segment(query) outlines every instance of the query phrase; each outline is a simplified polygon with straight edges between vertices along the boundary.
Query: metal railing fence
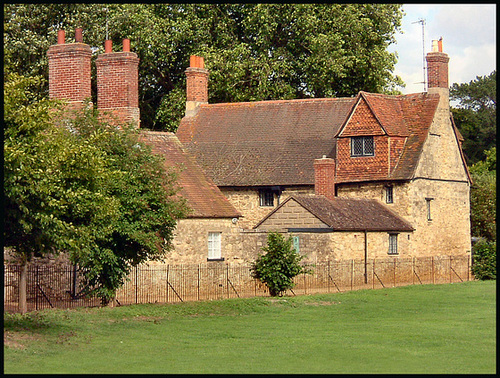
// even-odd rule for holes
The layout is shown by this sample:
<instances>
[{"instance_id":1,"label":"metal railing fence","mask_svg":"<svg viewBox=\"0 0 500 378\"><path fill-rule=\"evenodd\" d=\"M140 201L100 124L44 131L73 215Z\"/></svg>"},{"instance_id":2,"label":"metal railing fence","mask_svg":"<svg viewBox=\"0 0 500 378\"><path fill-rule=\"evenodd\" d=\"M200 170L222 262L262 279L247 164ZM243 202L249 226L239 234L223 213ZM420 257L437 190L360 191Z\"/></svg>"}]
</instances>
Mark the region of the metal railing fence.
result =
<instances>
[{"instance_id":1,"label":"metal railing fence","mask_svg":"<svg viewBox=\"0 0 500 378\"><path fill-rule=\"evenodd\" d=\"M349 260L318 262L312 266L313 274L302 274L296 277L294 288L288 291L286 295L296 295L391 287L421 284L436 284L468 281L472 279L470 271L470 255L462 256L441 256L410 258L394 258L363 260ZM269 295L266 287L251 276L250 265L234 265L217 262L218 263L166 265L140 265L132 269L125 283L117 292L116 303L120 305L147 303L168 303ZM64 308L100 306L100 299L82 295L83 279L74 265L29 265L27 279L27 301L28 311L50 308ZM18 312L20 265L4 265L4 311Z\"/></svg>"}]
</instances>

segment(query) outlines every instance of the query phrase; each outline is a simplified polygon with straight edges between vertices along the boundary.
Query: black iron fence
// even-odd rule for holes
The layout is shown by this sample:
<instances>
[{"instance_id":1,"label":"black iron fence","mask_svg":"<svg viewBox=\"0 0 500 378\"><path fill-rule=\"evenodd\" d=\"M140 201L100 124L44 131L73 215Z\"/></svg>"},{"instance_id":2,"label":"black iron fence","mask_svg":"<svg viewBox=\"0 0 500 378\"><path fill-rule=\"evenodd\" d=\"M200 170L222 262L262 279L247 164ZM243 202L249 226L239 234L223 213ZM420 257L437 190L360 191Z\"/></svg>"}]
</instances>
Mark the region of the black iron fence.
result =
<instances>
[{"instance_id":1,"label":"black iron fence","mask_svg":"<svg viewBox=\"0 0 500 378\"><path fill-rule=\"evenodd\" d=\"M313 265L313 274L301 274L295 278L295 287L286 294L295 295L343 291L423 284L447 283L468 281L472 279L470 271L470 255L462 256L442 256L411 258L393 258L365 260L350 260L319 262ZM141 265L132 269L124 286L117 291L116 305L147 303L166 303L269 295L265 285L252 278L249 265L233 265L220 262L193 265ZM27 307L29 311L51 308L65 308L99 306L101 300L83 295L83 282L81 274L75 266L67 265L29 265L27 271ZM18 312L20 265L4 265L4 311Z\"/></svg>"}]
</instances>

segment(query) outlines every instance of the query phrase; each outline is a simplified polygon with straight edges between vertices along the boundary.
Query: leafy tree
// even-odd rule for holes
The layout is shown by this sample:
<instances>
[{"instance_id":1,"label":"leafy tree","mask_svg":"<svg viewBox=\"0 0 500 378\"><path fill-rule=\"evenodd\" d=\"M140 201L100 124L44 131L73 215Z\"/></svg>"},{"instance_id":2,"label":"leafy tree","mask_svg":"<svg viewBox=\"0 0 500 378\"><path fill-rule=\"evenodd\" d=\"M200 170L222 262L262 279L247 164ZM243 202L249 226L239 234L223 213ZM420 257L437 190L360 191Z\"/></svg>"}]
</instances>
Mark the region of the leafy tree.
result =
<instances>
[{"instance_id":1,"label":"leafy tree","mask_svg":"<svg viewBox=\"0 0 500 378\"><path fill-rule=\"evenodd\" d=\"M77 27L84 27L84 40L94 48L94 58L103 51L103 42L107 35L119 49L123 38L131 38L132 48L139 55L141 127L175 131L185 109L185 71L191 54L202 55L210 72L209 91L209 103L334 96L351 96L362 90L373 92L392 91L403 81L392 74L396 61L396 55L388 52L386 47L395 42L394 34L399 31L402 15L401 5L395 4L187 4L4 4L4 63L9 69L24 75L48 75L46 51L56 40L57 29L63 28L68 31L68 41L73 37L70 31ZM46 84L41 90L47 92ZM94 96L96 86L93 79Z\"/></svg>"},{"instance_id":2,"label":"leafy tree","mask_svg":"<svg viewBox=\"0 0 500 378\"><path fill-rule=\"evenodd\" d=\"M458 128L464 137L463 148L464 152L468 159L470 165L485 159L484 151L488 150L496 145L496 70L487 76L478 76L473 80L468 83L460 84L454 83L450 89L450 99L458 101L457 108L452 108L453 117Z\"/></svg>"},{"instance_id":3,"label":"leafy tree","mask_svg":"<svg viewBox=\"0 0 500 378\"><path fill-rule=\"evenodd\" d=\"M300 265L300 261L305 257L298 254L293 247L293 241L292 237L285 238L282 234L272 232L268 234L268 245L262 248L266 254L260 255L253 264L251 269L253 277L264 283L268 288L271 296L281 296L289 289L293 288L294 284L294 277L300 274L311 272L308 268Z\"/></svg>"},{"instance_id":4,"label":"leafy tree","mask_svg":"<svg viewBox=\"0 0 500 378\"><path fill-rule=\"evenodd\" d=\"M473 236L484 238L489 241L496 241L496 147L492 147L489 151L485 151L486 159L475 164L470 169L471 177L473 181L473 185L471 189L471 230Z\"/></svg>"},{"instance_id":5,"label":"leafy tree","mask_svg":"<svg viewBox=\"0 0 500 378\"><path fill-rule=\"evenodd\" d=\"M43 99L37 89L42 78L25 78L16 74L7 74L4 90L4 154L5 244L19 260L22 265L20 311L26 312L25 295L26 265L34 257L67 252L72 260L80 265L86 276L90 294L98 295L105 303L112 298L131 267L147 259L158 259L162 257L162 247L169 249L176 220L185 214L185 204L173 199L175 174L164 171L160 158L137 141L137 133L125 126L120 130L101 122L90 108L68 119L62 116L60 103Z\"/></svg>"},{"instance_id":6,"label":"leafy tree","mask_svg":"<svg viewBox=\"0 0 500 378\"><path fill-rule=\"evenodd\" d=\"M481 280L492 280L496 279L496 241L489 241L485 239L480 239L473 247L473 262L471 270L475 278Z\"/></svg>"}]
</instances>

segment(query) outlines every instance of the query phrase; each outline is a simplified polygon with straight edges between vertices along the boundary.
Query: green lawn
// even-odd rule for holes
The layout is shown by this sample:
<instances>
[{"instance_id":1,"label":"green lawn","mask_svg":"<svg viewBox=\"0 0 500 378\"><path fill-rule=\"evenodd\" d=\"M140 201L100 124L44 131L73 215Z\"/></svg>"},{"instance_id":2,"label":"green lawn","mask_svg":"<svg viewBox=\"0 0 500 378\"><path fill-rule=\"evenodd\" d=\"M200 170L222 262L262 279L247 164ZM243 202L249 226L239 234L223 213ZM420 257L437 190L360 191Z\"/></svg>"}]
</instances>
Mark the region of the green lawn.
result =
<instances>
[{"instance_id":1,"label":"green lawn","mask_svg":"<svg viewBox=\"0 0 500 378\"><path fill-rule=\"evenodd\" d=\"M4 324L4 373L133 373L137 374L156 373L456 373L496 373L496 281L438 285L425 285L295 297L234 299L162 305L136 305L112 308L43 311L22 316L6 314Z\"/></svg>"}]
</instances>

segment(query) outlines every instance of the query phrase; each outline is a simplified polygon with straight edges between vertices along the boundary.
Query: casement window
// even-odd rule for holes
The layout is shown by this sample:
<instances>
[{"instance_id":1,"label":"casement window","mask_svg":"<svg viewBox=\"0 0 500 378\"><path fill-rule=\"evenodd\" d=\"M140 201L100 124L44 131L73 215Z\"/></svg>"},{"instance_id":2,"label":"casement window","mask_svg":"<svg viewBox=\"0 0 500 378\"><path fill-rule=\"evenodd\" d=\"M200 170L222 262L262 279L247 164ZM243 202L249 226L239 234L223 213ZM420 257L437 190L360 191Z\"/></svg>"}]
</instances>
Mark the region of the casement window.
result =
<instances>
[{"instance_id":1,"label":"casement window","mask_svg":"<svg viewBox=\"0 0 500 378\"><path fill-rule=\"evenodd\" d=\"M431 212L431 201L435 200L433 199L435 198L425 198L426 202L427 219L428 221L432 221Z\"/></svg>"},{"instance_id":2,"label":"casement window","mask_svg":"<svg viewBox=\"0 0 500 378\"><path fill-rule=\"evenodd\" d=\"M222 233L220 232L209 232L208 235L208 256L207 260L210 261L214 261L223 260L222 256L221 255L221 237Z\"/></svg>"},{"instance_id":3,"label":"casement window","mask_svg":"<svg viewBox=\"0 0 500 378\"><path fill-rule=\"evenodd\" d=\"M398 253L398 249L397 242L398 234L389 234L389 243L388 254L391 255L397 255Z\"/></svg>"},{"instance_id":4,"label":"casement window","mask_svg":"<svg viewBox=\"0 0 500 378\"><path fill-rule=\"evenodd\" d=\"M273 207L274 205L274 192L270 189L262 189L260 190L259 191L259 196L260 206L265 207Z\"/></svg>"},{"instance_id":5,"label":"casement window","mask_svg":"<svg viewBox=\"0 0 500 378\"><path fill-rule=\"evenodd\" d=\"M374 156L374 140L373 136L362 136L358 137L351 137L351 156L355 157L364 156Z\"/></svg>"},{"instance_id":6,"label":"casement window","mask_svg":"<svg viewBox=\"0 0 500 378\"><path fill-rule=\"evenodd\" d=\"M386 203L393 203L393 187L391 186L387 186L385 187L386 195Z\"/></svg>"}]
</instances>

